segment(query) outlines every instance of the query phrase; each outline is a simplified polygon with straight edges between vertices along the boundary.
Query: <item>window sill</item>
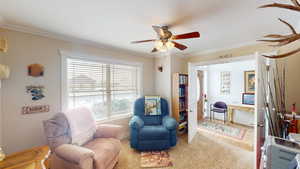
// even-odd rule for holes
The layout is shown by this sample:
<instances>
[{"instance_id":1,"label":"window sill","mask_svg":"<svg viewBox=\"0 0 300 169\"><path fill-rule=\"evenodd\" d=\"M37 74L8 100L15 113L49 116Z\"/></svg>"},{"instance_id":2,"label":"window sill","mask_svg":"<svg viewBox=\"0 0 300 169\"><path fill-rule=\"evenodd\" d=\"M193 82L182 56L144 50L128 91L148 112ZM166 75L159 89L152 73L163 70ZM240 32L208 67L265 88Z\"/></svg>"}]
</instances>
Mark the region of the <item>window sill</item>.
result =
<instances>
[{"instance_id":1,"label":"window sill","mask_svg":"<svg viewBox=\"0 0 300 169\"><path fill-rule=\"evenodd\" d=\"M101 124L110 122L118 120L127 119L125 118L130 118L134 115L131 113L127 113L129 114L117 115L110 118L97 120L96 121L97 124Z\"/></svg>"}]
</instances>

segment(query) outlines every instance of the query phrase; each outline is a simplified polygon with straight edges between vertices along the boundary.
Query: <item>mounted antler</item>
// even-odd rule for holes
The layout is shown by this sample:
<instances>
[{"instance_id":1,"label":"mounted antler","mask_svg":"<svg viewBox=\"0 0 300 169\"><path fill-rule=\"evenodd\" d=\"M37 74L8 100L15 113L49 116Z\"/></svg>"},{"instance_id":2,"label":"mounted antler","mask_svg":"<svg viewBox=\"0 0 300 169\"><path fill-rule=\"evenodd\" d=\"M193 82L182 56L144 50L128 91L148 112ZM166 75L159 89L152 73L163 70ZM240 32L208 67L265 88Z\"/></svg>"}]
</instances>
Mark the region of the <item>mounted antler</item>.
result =
<instances>
[{"instance_id":1,"label":"mounted antler","mask_svg":"<svg viewBox=\"0 0 300 169\"><path fill-rule=\"evenodd\" d=\"M292 32L293 33L288 35L270 34L263 37L266 38L274 38L272 39L259 40L259 41L268 42L277 42L277 44L275 45L270 45L273 46L280 47L291 43L300 39L300 34L296 32L292 25L291 25L287 22L279 18L279 21L283 23L289 27ZM300 12L300 2L299 4L298 0L291 0L291 1L293 5L276 3L264 5L258 8L278 7L277 8L287 9ZM264 55L265 57L272 58L283 58L294 54L300 52L300 48L297 49L290 52L279 55L274 55L268 56Z\"/></svg>"}]
</instances>

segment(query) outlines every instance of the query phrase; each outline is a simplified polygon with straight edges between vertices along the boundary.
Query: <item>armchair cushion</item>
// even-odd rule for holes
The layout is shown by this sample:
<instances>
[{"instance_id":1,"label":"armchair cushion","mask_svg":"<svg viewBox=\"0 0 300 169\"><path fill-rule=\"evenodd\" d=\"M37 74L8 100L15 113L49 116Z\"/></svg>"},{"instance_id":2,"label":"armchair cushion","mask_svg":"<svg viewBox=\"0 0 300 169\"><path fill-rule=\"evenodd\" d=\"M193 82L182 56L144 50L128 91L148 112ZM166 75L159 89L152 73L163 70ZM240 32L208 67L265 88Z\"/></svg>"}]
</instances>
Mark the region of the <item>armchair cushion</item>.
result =
<instances>
[{"instance_id":1,"label":"armchair cushion","mask_svg":"<svg viewBox=\"0 0 300 169\"><path fill-rule=\"evenodd\" d=\"M169 132L167 128L161 125L157 125L159 126L144 126L140 131L139 136L140 140L157 140L168 139L169 137Z\"/></svg>"},{"instance_id":2,"label":"armchair cushion","mask_svg":"<svg viewBox=\"0 0 300 169\"><path fill-rule=\"evenodd\" d=\"M65 112L65 115L68 121L70 130L71 132L72 144L80 145L80 146L84 144L92 139L95 133L96 129L96 122L94 118L93 114L88 108L82 107L81 108L77 108L69 110Z\"/></svg>"},{"instance_id":3,"label":"armchair cushion","mask_svg":"<svg viewBox=\"0 0 300 169\"><path fill-rule=\"evenodd\" d=\"M97 138L93 140L83 146L95 152L94 163L94 168L99 169L105 168L106 169L115 158L117 158L120 152L121 148L121 144L120 140L113 138Z\"/></svg>"},{"instance_id":4,"label":"armchair cushion","mask_svg":"<svg viewBox=\"0 0 300 169\"><path fill-rule=\"evenodd\" d=\"M172 130L177 128L177 121L176 120L169 116L165 116L164 118L163 116L163 127L164 125L167 129Z\"/></svg>"},{"instance_id":5,"label":"armchair cushion","mask_svg":"<svg viewBox=\"0 0 300 169\"><path fill-rule=\"evenodd\" d=\"M57 147L63 144L67 144L71 143L71 138L69 129L69 125L65 115L62 113L56 113L51 119L44 121L43 122L44 130L47 141L49 146L52 151Z\"/></svg>"},{"instance_id":6,"label":"armchair cushion","mask_svg":"<svg viewBox=\"0 0 300 169\"><path fill-rule=\"evenodd\" d=\"M124 128L122 126L116 125L104 124L102 125L98 125L94 136L96 138L115 138L120 140L124 137L125 133Z\"/></svg>"},{"instance_id":7,"label":"armchair cushion","mask_svg":"<svg viewBox=\"0 0 300 169\"><path fill-rule=\"evenodd\" d=\"M69 144L65 144L61 145L55 149L55 154L61 158L65 160L73 163L78 164L84 163L84 161L95 156L95 153L91 150L90 149L78 146Z\"/></svg>"},{"instance_id":8,"label":"armchair cushion","mask_svg":"<svg viewBox=\"0 0 300 169\"><path fill-rule=\"evenodd\" d=\"M144 122L141 118L137 116L133 116L129 123L129 125L131 128L138 129L142 128L144 126Z\"/></svg>"}]
</instances>

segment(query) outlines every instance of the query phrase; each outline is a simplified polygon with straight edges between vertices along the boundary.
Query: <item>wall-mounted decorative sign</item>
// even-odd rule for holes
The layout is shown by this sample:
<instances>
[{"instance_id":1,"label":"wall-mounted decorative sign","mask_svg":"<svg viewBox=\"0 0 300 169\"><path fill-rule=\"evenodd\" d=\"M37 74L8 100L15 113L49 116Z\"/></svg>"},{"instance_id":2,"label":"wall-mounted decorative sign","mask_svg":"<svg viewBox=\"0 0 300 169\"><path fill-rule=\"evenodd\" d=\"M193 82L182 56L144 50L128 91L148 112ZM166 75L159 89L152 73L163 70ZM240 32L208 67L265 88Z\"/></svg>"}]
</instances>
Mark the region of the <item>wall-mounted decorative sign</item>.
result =
<instances>
[{"instance_id":1,"label":"wall-mounted decorative sign","mask_svg":"<svg viewBox=\"0 0 300 169\"><path fill-rule=\"evenodd\" d=\"M48 105L35 105L33 106L23 106L22 109L22 114L24 115L29 114L40 113L49 112L50 110L50 106Z\"/></svg>"},{"instance_id":2,"label":"wall-mounted decorative sign","mask_svg":"<svg viewBox=\"0 0 300 169\"><path fill-rule=\"evenodd\" d=\"M220 75L220 82L221 80L220 89L220 94L223 95L229 95L230 93L231 80L231 76L230 72L226 71L227 72L221 72Z\"/></svg>"},{"instance_id":3,"label":"wall-mounted decorative sign","mask_svg":"<svg viewBox=\"0 0 300 169\"><path fill-rule=\"evenodd\" d=\"M35 77L39 77L44 75L44 67L42 65L38 64L32 64L28 66L28 75L31 76Z\"/></svg>"},{"instance_id":4,"label":"wall-mounted decorative sign","mask_svg":"<svg viewBox=\"0 0 300 169\"><path fill-rule=\"evenodd\" d=\"M31 95L32 100L35 101L40 100L45 97L44 92L44 86L36 86L32 85L30 86L26 86L26 92Z\"/></svg>"},{"instance_id":5,"label":"wall-mounted decorative sign","mask_svg":"<svg viewBox=\"0 0 300 169\"><path fill-rule=\"evenodd\" d=\"M227 54L219 56L220 59L231 58L234 56L231 54Z\"/></svg>"}]
</instances>

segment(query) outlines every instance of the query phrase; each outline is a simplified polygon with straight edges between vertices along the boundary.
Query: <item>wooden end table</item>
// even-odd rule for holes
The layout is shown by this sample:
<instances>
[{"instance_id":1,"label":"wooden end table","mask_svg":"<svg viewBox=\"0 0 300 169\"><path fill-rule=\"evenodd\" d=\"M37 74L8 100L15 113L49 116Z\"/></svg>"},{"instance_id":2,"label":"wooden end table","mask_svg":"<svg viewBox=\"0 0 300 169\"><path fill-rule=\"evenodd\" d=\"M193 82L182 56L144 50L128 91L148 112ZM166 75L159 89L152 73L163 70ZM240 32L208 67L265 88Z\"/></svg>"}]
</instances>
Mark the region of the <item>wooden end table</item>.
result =
<instances>
[{"instance_id":1,"label":"wooden end table","mask_svg":"<svg viewBox=\"0 0 300 169\"><path fill-rule=\"evenodd\" d=\"M48 146L38 146L40 147L36 147L24 151L15 153L7 156L4 160L0 162L0 169L24 169L22 168L31 169L48 169L49 167L48 162L48 158L50 154L50 151Z\"/></svg>"}]
</instances>

